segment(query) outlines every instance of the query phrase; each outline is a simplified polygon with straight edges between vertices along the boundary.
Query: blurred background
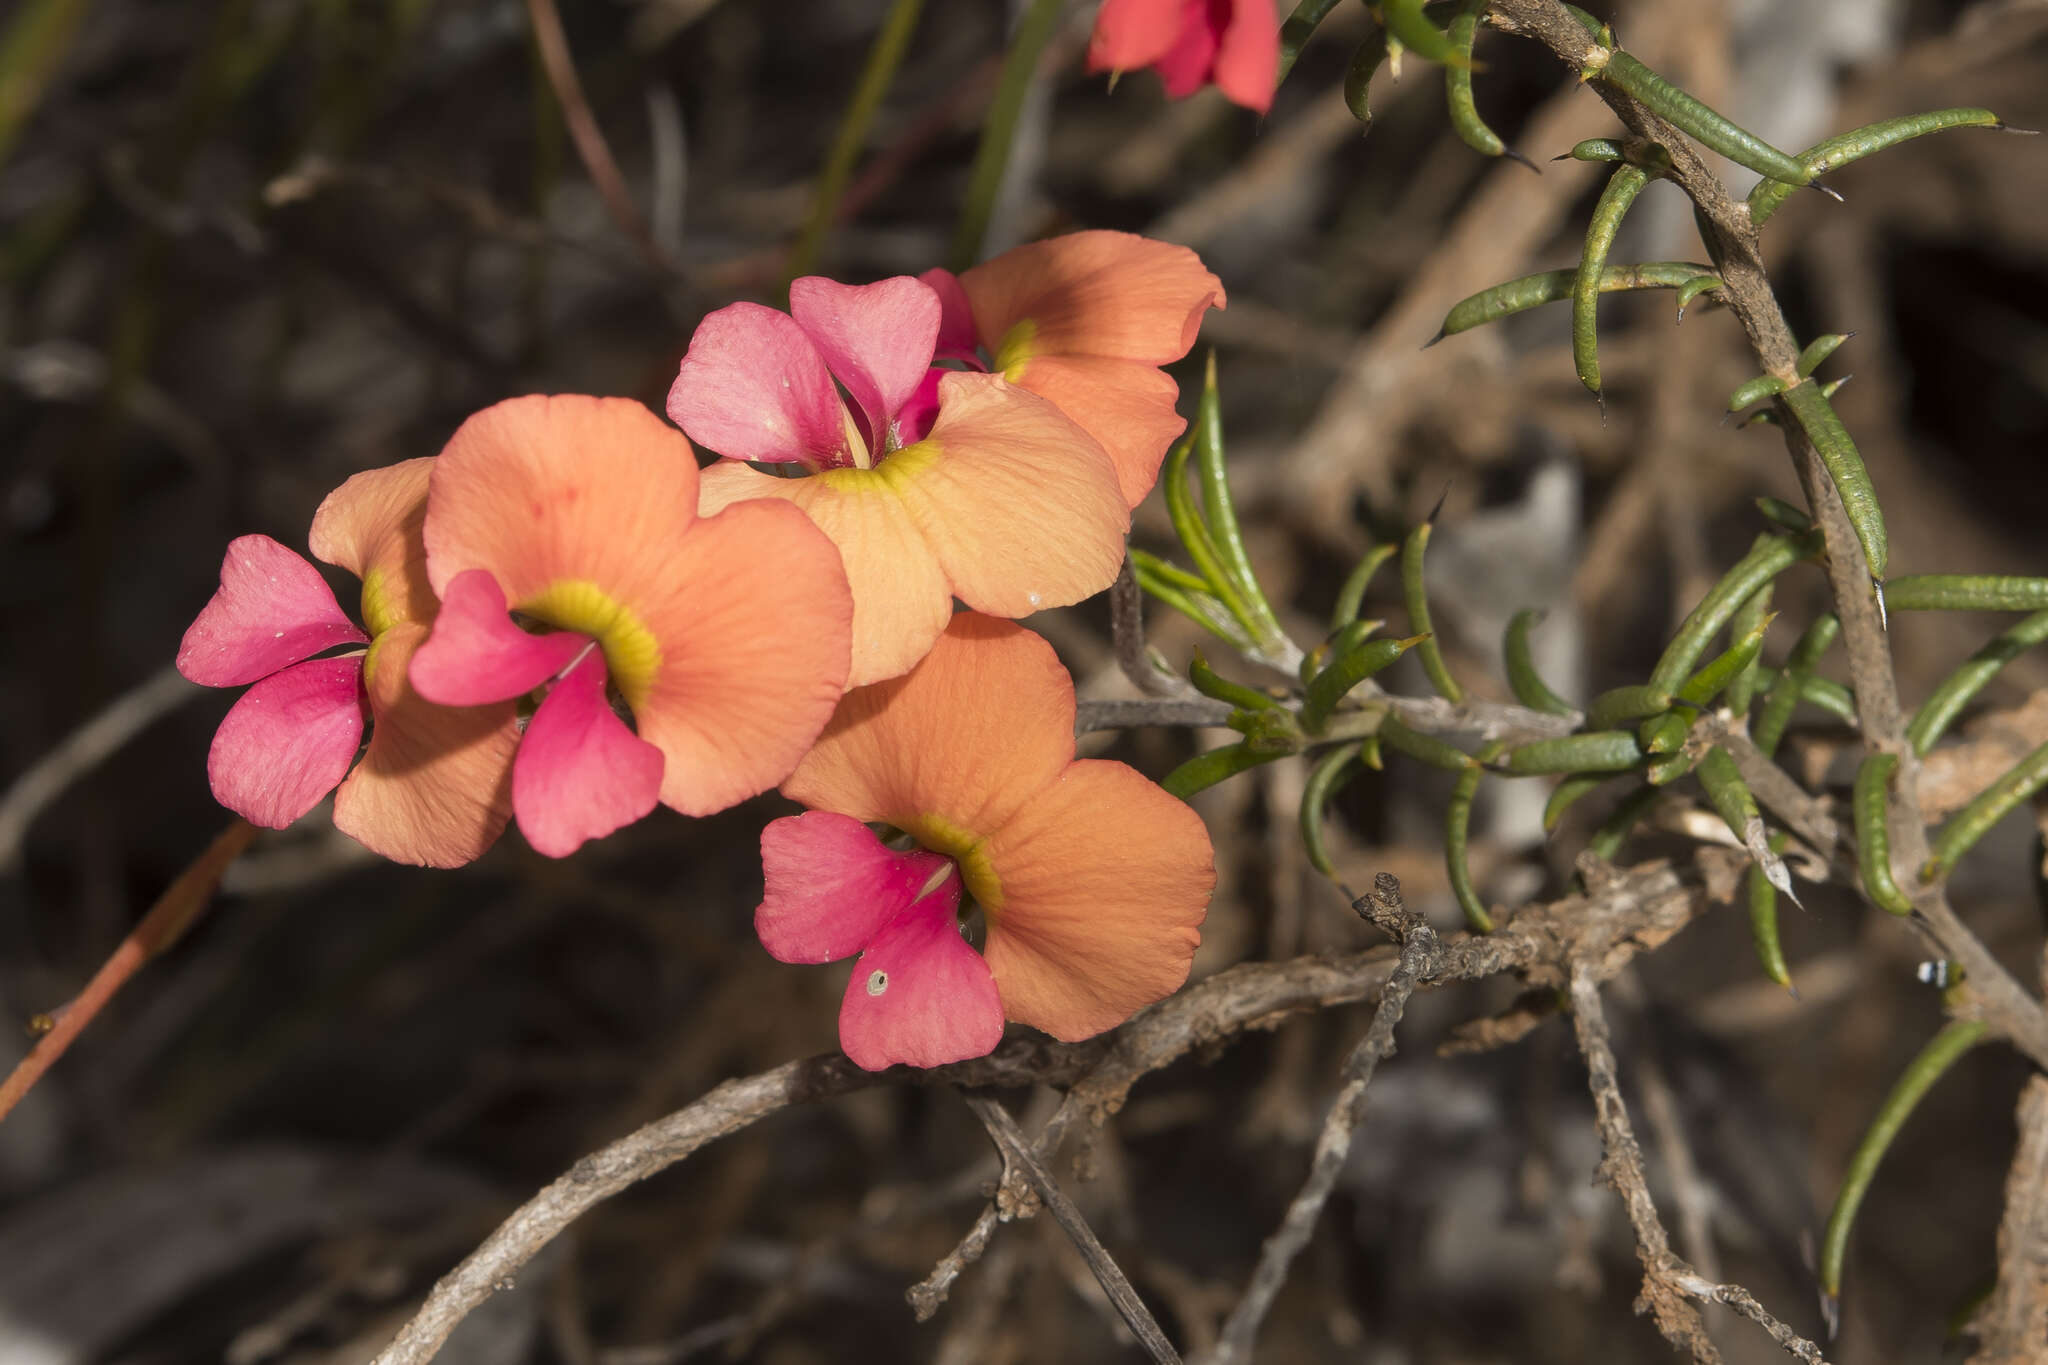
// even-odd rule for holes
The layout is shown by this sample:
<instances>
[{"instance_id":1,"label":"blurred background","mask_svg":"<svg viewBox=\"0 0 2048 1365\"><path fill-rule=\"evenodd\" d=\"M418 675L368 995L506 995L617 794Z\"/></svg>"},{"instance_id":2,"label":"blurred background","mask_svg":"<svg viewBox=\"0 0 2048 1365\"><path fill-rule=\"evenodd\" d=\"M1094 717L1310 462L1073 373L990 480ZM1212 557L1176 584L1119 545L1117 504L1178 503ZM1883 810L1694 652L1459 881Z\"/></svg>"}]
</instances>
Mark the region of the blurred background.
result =
<instances>
[{"instance_id":1,"label":"blurred background","mask_svg":"<svg viewBox=\"0 0 2048 1365\"><path fill-rule=\"evenodd\" d=\"M698 317L738 298L773 299L884 5L881 0L582 0L561 6L570 51L646 230L623 231L578 159L516 0L13 0L0 49L0 432L7 657L0 683L0 1066L29 1047L20 1021L66 1001L226 818L206 789L206 744L232 698L166 675L232 536L261 531L299 548L319 498L354 471L434 451L471 410L532 390L662 398ZM772 796L703 822L662 813L562 863L539 858L515 835L460 874L381 866L315 815L255 844L200 927L131 986L0 1130L0 1361L8 1365L343 1365L368 1359L427 1289L507 1211L586 1152L734 1077L830 1048L845 969L780 966L752 938L759 825L787 809ZM1644 677L1673 624L1760 528L1752 499L1798 493L1776 435L1721 423L1725 395L1755 370L1733 324L1704 303L1674 329L1666 294L1603 302L1604 415L1575 381L1559 308L1422 348L1453 301L1506 278L1575 263L1599 169L1548 159L1614 123L1531 45L1483 35L1480 110L1543 174L1470 153L1447 127L1441 72L1419 61L1376 85L1369 137L1339 97L1363 8L1331 16L1262 120L1207 93L1174 105L1148 72L1108 85L1079 69L1093 6L1075 4L1042 63L985 250L1076 227L1139 230L1197 248L1231 293L1203 331L1218 358L1234 479L1262 575L1307 643L1356 555L1442 506L1431 579L1454 669L1498 698L1500 625L1534 605L1550 683L1576 697ZM444 1361L624 1365L696 1360L1086 1362L1137 1358L1077 1259L1046 1219L1005 1228L932 1323L916 1325L902 1298L969 1225L998 1166L973 1117L948 1092L889 1087L778 1115L593 1213L450 1343ZM1658 1361L1674 1357L1631 1305L1640 1275L1617 1201L1590 1183L1598 1152L1576 1051L1557 1022L1498 1053L1436 1056L1451 1028L1508 1002L1500 982L1416 1001L1336 1197L1261 1338L1270 1361ZM2048 141L1964 130L1912 143L1831 177L1848 202L1796 195L1767 234L1768 261L1799 335L1855 331L1830 368L1892 524L1894 571L2048 572ZM1611 992L1626 1079L1662 1083L1700 1166L1679 1248L1810 1334L1821 1330L1807 1247L1876 1100L1940 1020L1909 936L1822 887L1784 921L1799 999L1762 979L1739 908L1711 913ZM1367 1018L1354 1006L1250 1036L1149 1078L1093 1144L1075 1195L1178 1342L1209 1341L1300 1179L1340 1062ZM1629 0L1610 16L1631 51L1781 147L1922 108L1986 104L2017 126L2048 126L2048 7L2037 0ZM1870 1194L1848 1266L1839 1362L1960 1359L1949 1325L1987 1286L2021 1064L1990 1049L1964 1060L1910 1123ZM943 264L1015 6L927 4L822 251L820 271L857 282ZM1369 943L1340 894L1306 868L1292 822L1306 768L1290 761L1204 794L1222 875L1197 971ZM1336 856L1354 885L1387 870L1448 926L1437 778L1397 758L1340 802ZM2038 857L2017 821L1955 883L1964 917L2029 982L2041 948ZM1488 800L1472 850L1485 894L1505 906L1558 894L1588 822L1542 847L1521 793ZM1894 647L1909 704L1997 627L1984 618L1901 620ZM1099 603L1037 618L1089 696L1124 695ZM1683 199L1653 185L1612 259L1700 259ZM1210 737L1155 731L1089 742L1158 776ZM1840 790L1844 733L1803 716L1793 770ZM1821 576L1800 569L1780 583L1774 660L1824 602ZM1986 702L2005 712L2048 682L2040 658L2013 664ZM1782 1358L1749 1326L1714 1322L1731 1361ZM1182 664L1200 632L1155 611L1152 641ZM1139 510L1136 542L1172 549L1157 502ZM1029 1127L1050 1096L1008 1095Z\"/></svg>"}]
</instances>

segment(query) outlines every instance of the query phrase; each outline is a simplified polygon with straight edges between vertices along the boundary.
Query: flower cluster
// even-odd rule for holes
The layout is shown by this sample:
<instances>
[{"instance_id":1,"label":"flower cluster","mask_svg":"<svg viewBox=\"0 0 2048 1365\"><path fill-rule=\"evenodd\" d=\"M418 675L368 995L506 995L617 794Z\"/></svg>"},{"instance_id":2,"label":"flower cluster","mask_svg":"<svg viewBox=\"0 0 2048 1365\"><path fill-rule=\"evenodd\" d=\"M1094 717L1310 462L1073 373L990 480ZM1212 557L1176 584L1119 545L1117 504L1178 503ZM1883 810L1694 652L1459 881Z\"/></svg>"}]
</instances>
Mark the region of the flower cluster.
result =
<instances>
[{"instance_id":1,"label":"flower cluster","mask_svg":"<svg viewBox=\"0 0 2048 1365\"><path fill-rule=\"evenodd\" d=\"M1087 232L1024 247L956 277L943 270L861 286L798 279L786 313L742 302L709 314L696 331L667 401L672 427L632 400L571 395L514 397L468 418L438 455L356 475L323 502L310 532L312 554L361 580L361 626L346 614L316 567L271 538L247 535L229 545L218 591L185 635L178 667L195 682L248 688L222 721L208 763L216 797L255 824L281 829L333 792L336 827L391 859L446 868L476 859L513 820L534 849L559 858L666 805L689 816L716 812L777 785L810 813L771 822L762 838L766 890L756 928L771 954L798 963L862 955L840 1017L842 1045L861 1066L932 1065L988 1052L1010 1018L1071 1039L1109 1028L1185 980L1214 875L1207 834L1190 810L1125 765L1074 759L1072 684L1044 641L1008 620L1092 596L1116 576L1130 517L1183 425L1163 365L1184 356L1221 287L1190 251L1120 233ZM963 896L986 920L980 953L961 934ZM700 472L691 441L724 457Z\"/></svg>"}]
</instances>

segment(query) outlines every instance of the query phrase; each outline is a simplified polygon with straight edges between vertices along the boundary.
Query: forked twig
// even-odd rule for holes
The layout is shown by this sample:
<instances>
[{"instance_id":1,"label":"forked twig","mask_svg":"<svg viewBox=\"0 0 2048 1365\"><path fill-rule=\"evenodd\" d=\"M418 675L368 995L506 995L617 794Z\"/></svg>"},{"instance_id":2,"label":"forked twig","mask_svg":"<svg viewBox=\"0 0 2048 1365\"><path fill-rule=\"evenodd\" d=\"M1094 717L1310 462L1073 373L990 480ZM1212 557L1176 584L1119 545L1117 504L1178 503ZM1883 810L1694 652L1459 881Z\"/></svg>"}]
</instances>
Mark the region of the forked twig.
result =
<instances>
[{"instance_id":1,"label":"forked twig","mask_svg":"<svg viewBox=\"0 0 2048 1365\"><path fill-rule=\"evenodd\" d=\"M1158 1365L1181 1365L1181 1358L1129 1281L1091 1229L1082 1214L1035 1155L1031 1145L1006 1109L988 1097L968 1095L965 1102L980 1118L1003 1158L1006 1169L1015 1169L1024 1176L1076 1248L1124 1322Z\"/></svg>"},{"instance_id":2,"label":"forked twig","mask_svg":"<svg viewBox=\"0 0 2048 1365\"><path fill-rule=\"evenodd\" d=\"M1604 1153L1600 1174L1623 1199L1644 1269L1644 1285L1636 1309L1649 1312L1666 1339L1704 1365L1713 1365L1721 1359L1693 1302L1724 1303L1759 1325L1785 1350L1805 1365L1826 1365L1819 1347L1777 1320L1740 1286L1718 1284L1704 1277L1673 1252L1648 1187L1640 1149L1620 1091L1616 1064L1595 972L1589 963L1577 962L1570 973L1570 988L1575 1034L1587 1066Z\"/></svg>"},{"instance_id":3,"label":"forked twig","mask_svg":"<svg viewBox=\"0 0 2048 1365\"><path fill-rule=\"evenodd\" d=\"M1402 946L1399 959L1383 990L1369 1027L1344 1064L1344 1083L1332 1104L1315 1148L1308 1176L1274 1233L1265 1241L1259 1263L1242 1298L1227 1320L1205 1365L1231 1365L1250 1360L1257 1333L1287 1277L1293 1260L1308 1242L1346 1160L1365 1111L1366 1092L1379 1062L1395 1052L1394 1035L1417 983L1443 972L1447 953L1436 933L1402 904L1398 880L1384 872L1377 877L1373 893L1359 902L1360 911L1397 937Z\"/></svg>"}]
</instances>

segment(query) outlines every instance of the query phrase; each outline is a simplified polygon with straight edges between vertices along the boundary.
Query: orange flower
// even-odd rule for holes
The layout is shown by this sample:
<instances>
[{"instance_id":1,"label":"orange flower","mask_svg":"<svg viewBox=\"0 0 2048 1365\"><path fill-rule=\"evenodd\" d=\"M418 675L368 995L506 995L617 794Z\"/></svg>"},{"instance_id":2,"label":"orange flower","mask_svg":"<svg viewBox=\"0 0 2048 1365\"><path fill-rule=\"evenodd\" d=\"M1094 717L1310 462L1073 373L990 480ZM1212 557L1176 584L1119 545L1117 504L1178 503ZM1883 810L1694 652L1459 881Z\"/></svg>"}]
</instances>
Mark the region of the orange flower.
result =
<instances>
[{"instance_id":1,"label":"orange flower","mask_svg":"<svg viewBox=\"0 0 2048 1365\"><path fill-rule=\"evenodd\" d=\"M937 350L978 364L977 348L991 358L990 367L1014 384L1048 398L1101 443L1112 459L1127 506L1135 507L1154 485L1166 449L1187 425L1175 410L1179 388L1159 367L1188 354L1207 308L1225 306L1224 289L1191 249L1122 232L1092 230L1026 244L955 276L939 269L920 277L937 291L944 309Z\"/></svg>"},{"instance_id":2,"label":"orange flower","mask_svg":"<svg viewBox=\"0 0 2048 1365\"><path fill-rule=\"evenodd\" d=\"M861 952L841 1013L841 1042L850 1058L871 1070L902 1061L925 1067L984 1054L998 1042L1005 1016L1071 1042L1110 1029L1186 980L1216 876L1207 830L1193 811L1125 764L1075 758L1073 686L1049 645L1018 625L970 612L955 616L925 659L904 677L853 690L781 790L813 812L772 822L762 836L766 890L755 921L765 947L784 962L822 962ZM985 910L988 937L979 957L955 931L954 910L963 889ZM862 822L882 822L910 834L923 851L900 853L883 846Z\"/></svg>"},{"instance_id":3,"label":"orange flower","mask_svg":"<svg viewBox=\"0 0 2048 1365\"><path fill-rule=\"evenodd\" d=\"M517 731L511 704L460 710L437 706L420 697L407 680L409 662L429 631L439 606L425 578L422 528L432 459L417 459L355 475L322 502L311 527L311 548L320 559L353 572L362 580L361 609L367 633L354 627L311 564L267 536L243 536L229 546L218 591L183 639L177 667L192 680L218 687L254 683L226 716L209 751L209 777L218 800L257 825L282 829L334 789L336 827L374 851L398 861L450 868L472 861L495 841L510 816L510 768ZM334 657L310 657L334 645L360 643L368 650ZM372 722L368 747L356 761L366 713Z\"/></svg>"},{"instance_id":4,"label":"orange flower","mask_svg":"<svg viewBox=\"0 0 2048 1365\"><path fill-rule=\"evenodd\" d=\"M647 814L658 801L691 815L721 810L782 780L828 719L843 689L852 606L837 552L819 530L792 508L763 501L704 518L698 515L698 469L687 441L636 402L571 395L514 398L478 413L457 430L433 471L424 531L428 573L444 604L431 636L412 658L410 676L423 695L448 705L500 704L546 688L521 738L512 781L512 807L530 844L557 857ZM632 729L614 713L613 695L632 714Z\"/></svg>"},{"instance_id":5,"label":"orange flower","mask_svg":"<svg viewBox=\"0 0 2048 1365\"><path fill-rule=\"evenodd\" d=\"M791 286L792 316L751 304L735 304L707 316L696 332L668 400L668 414L693 439L728 457L703 473L700 508L707 515L753 500L782 499L802 509L839 548L854 601L850 687L899 675L920 659L948 622L955 596L977 610L1012 618L1080 601L1109 586L1121 562L1129 512L1110 460L1096 440L1056 405L995 375L931 371L942 306L932 287L901 277L855 288L807 277ZM741 462L796 464L810 472L794 479L772 476ZM833 378L854 401L849 409Z\"/></svg>"}]
</instances>

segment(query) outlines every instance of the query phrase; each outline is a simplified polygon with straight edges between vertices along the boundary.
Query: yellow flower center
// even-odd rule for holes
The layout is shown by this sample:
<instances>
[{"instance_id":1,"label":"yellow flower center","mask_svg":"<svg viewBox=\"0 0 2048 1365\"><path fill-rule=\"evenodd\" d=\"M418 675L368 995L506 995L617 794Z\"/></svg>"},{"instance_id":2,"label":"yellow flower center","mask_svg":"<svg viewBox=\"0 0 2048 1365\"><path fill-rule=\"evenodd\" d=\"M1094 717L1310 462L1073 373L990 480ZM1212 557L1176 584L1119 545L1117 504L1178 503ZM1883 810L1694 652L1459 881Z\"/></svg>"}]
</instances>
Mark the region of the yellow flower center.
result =
<instances>
[{"instance_id":1,"label":"yellow flower center","mask_svg":"<svg viewBox=\"0 0 2048 1365\"><path fill-rule=\"evenodd\" d=\"M836 492L848 495L872 493L880 489L894 492L913 480L939 458L940 446L928 437L924 440L902 448L878 460L869 468L842 467L820 471L814 476Z\"/></svg>"},{"instance_id":2,"label":"yellow flower center","mask_svg":"<svg viewBox=\"0 0 2048 1365\"><path fill-rule=\"evenodd\" d=\"M610 678L630 707L638 711L649 695L663 659L659 641L632 611L590 581L566 578L552 583L539 593L516 604L516 609L552 626L586 635L601 646Z\"/></svg>"},{"instance_id":3,"label":"yellow flower center","mask_svg":"<svg viewBox=\"0 0 2048 1365\"><path fill-rule=\"evenodd\" d=\"M1004 904L1000 881L986 851L985 839L939 815L923 815L915 818L900 826L925 848L951 858L959 869L966 890L993 920Z\"/></svg>"},{"instance_id":4,"label":"yellow flower center","mask_svg":"<svg viewBox=\"0 0 2048 1365\"><path fill-rule=\"evenodd\" d=\"M375 639L402 620L401 603L393 598L385 570L373 567L363 579L361 595L361 612L367 632Z\"/></svg>"},{"instance_id":5,"label":"yellow flower center","mask_svg":"<svg viewBox=\"0 0 2048 1365\"><path fill-rule=\"evenodd\" d=\"M1019 382L1023 369L1035 353L1036 323L1027 317L1015 323L1005 334L997 346L994 358L994 369L1010 382Z\"/></svg>"}]
</instances>

